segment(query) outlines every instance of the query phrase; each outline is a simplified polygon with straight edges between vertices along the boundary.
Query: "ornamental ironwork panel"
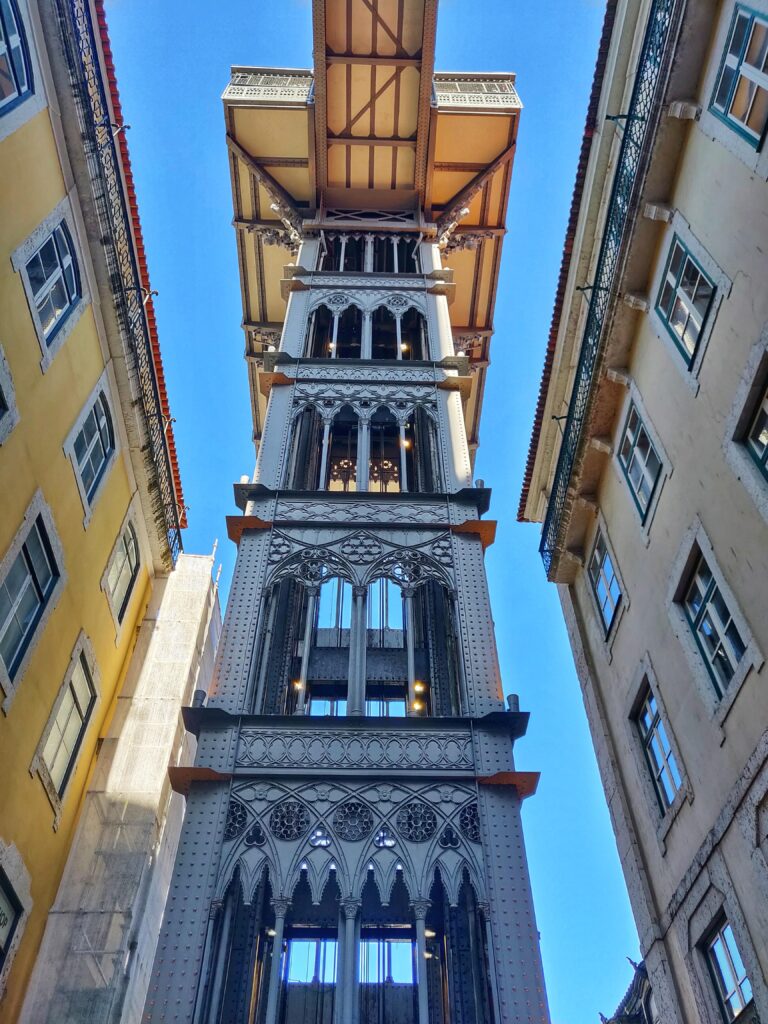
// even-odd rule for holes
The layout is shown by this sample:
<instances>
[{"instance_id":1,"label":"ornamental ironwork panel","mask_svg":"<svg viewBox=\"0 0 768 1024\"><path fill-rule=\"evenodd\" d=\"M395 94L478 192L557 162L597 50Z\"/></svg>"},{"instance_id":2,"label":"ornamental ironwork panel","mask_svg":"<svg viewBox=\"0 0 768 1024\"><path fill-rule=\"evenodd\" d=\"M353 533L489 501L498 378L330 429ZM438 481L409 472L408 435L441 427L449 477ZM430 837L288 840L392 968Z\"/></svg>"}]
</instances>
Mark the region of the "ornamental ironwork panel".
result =
<instances>
[{"instance_id":1,"label":"ornamental ironwork panel","mask_svg":"<svg viewBox=\"0 0 768 1024\"><path fill-rule=\"evenodd\" d=\"M645 145L654 127L654 113L658 106L657 93L661 77L663 59L670 33L675 0L653 0L628 112L624 119L624 130L590 300L573 388L540 546L541 556L548 574L559 541L565 504L583 429L589 413L593 381L603 334L612 304L618 277L626 229L632 218L635 196L646 160Z\"/></svg>"},{"instance_id":2,"label":"ornamental ironwork panel","mask_svg":"<svg viewBox=\"0 0 768 1024\"><path fill-rule=\"evenodd\" d=\"M123 126L113 125L101 70L88 0L58 0L59 16L83 139L84 147L118 321L129 351L134 361L133 373L147 429L147 462L151 464L158 492L156 514L162 525L174 564L181 549L180 525L160 398L145 307L146 296L137 264L115 137Z\"/></svg>"}]
</instances>

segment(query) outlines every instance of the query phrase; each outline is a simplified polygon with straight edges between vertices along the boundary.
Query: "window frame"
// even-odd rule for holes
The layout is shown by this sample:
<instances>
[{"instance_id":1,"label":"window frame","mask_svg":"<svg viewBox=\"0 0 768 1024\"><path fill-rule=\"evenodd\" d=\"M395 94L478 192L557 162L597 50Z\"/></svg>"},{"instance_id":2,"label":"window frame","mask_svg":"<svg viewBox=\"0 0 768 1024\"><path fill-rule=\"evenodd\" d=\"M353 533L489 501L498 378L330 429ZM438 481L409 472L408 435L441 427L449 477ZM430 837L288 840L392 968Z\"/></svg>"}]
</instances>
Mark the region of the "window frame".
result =
<instances>
[{"instance_id":1,"label":"window frame","mask_svg":"<svg viewBox=\"0 0 768 1024\"><path fill-rule=\"evenodd\" d=\"M732 283L703 244L698 239L679 210L675 210L666 228L665 234L660 246L649 294L652 298L649 310L649 316L656 332L667 349L674 365L689 388L697 395L700 385L698 379L715 326L722 302L730 295ZM658 309L672 254L675 238L679 241L700 270L713 285L713 292L693 356L689 361L686 348L682 347L676 335Z\"/></svg>"},{"instance_id":2,"label":"window frame","mask_svg":"<svg viewBox=\"0 0 768 1024\"><path fill-rule=\"evenodd\" d=\"M126 613L136 590L136 584L145 560L143 554L133 505L131 505L125 516L106 564L101 580L101 588L105 595L116 629L116 643L118 643L122 632L122 628L126 621ZM128 588L117 606L109 581L113 565L120 552L123 538L129 530L133 536L137 558L137 562L132 572Z\"/></svg>"},{"instance_id":3,"label":"window frame","mask_svg":"<svg viewBox=\"0 0 768 1024\"><path fill-rule=\"evenodd\" d=\"M70 660L33 757L29 770L32 775L37 774L45 790L54 813L53 828L57 829L61 819L63 803L72 776L76 770L77 762L86 734L93 722L95 710L101 699L101 683L92 643L82 629L74 646ZM86 715L83 719L76 743L60 787L56 786L45 758L45 750L59 714L72 684L72 679L80 664L84 667L92 696Z\"/></svg>"},{"instance_id":4,"label":"window frame","mask_svg":"<svg viewBox=\"0 0 768 1024\"><path fill-rule=\"evenodd\" d=\"M32 66L31 55L26 30L19 6L16 0L0 0L0 27L6 39L11 37L6 23L8 11L15 21L19 48L27 81L27 87L22 91L17 90L15 98L4 104L0 103L0 117L3 117L28 99L34 92L34 74ZM8 65L16 82L17 72L13 58L8 56ZM0 46L5 46L5 53L10 55L11 49L8 43L0 42Z\"/></svg>"},{"instance_id":5,"label":"window frame","mask_svg":"<svg viewBox=\"0 0 768 1024\"><path fill-rule=\"evenodd\" d=\"M674 804L683 787L683 775L677 763L675 751L670 738L669 726L659 706L658 700L646 679L645 685L638 698L636 711L633 719L641 745L644 757L662 815L667 814ZM667 793L663 780L666 771L669 775L674 791L671 798ZM661 764L655 751L654 737L660 736ZM646 707L651 717L651 725L646 730L643 720Z\"/></svg>"},{"instance_id":6,"label":"window frame","mask_svg":"<svg viewBox=\"0 0 768 1024\"><path fill-rule=\"evenodd\" d=\"M11 883L2 867L0 865L0 889L2 891L11 907L14 917L4 951L1 947L0 950L0 970L1 972L9 956L13 946L15 935L20 923L23 913L23 907Z\"/></svg>"},{"instance_id":7,"label":"window frame","mask_svg":"<svg viewBox=\"0 0 768 1024\"><path fill-rule=\"evenodd\" d=\"M594 602L602 632L605 641L614 634L626 603L626 593L613 549L610 543L604 522L600 519L598 523L590 549L589 557L585 561L585 571L587 576L588 586ZM598 543L602 538L605 549L605 555L610 561L614 579L619 589L619 597L615 604L609 622L604 616L596 585L592 573L592 564Z\"/></svg>"},{"instance_id":8,"label":"window frame","mask_svg":"<svg viewBox=\"0 0 768 1024\"><path fill-rule=\"evenodd\" d=\"M31 881L29 873L16 846L12 843L6 843L0 837L0 872L6 880L14 900L21 908L8 942L5 953L0 963L0 1000L3 997L14 959L24 933L33 904L31 893Z\"/></svg>"},{"instance_id":9,"label":"window frame","mask_svg":"<svg viewBox=\"0 0 768 1024\"><path fill-rule=\"evenodd\" d=\"M0 580L3 584L21 554L29 570L30 555L24 553L27 541L34 528L44 530L43 551L52 569L52 576L45 589L44 599L35 611L34 622L28 629L20 646L14 655L10 669L0 657L0 689L6 694L1 709L7 713L49 618L57 604L66 581L63 553L54 525L51 513L43 499L42 494L39 490L33 498L25 513L24 519L0 564Z\"/></svg>"},{"instance_id":10,"label":"window frame","mask_svg":"<svg viewBox=\"0 0 768 1024\"><path fill-rule=\"evenodd\" d=\"M6 441L20 420L12 377L2 344L0 344L0 400L5 407L4 411L0 410L0 446Z\"/></svg>"},{"instance_id":11,"label":"window frame","mask_svg":"<svg viewBox=\"0 0 768 1024\"><path fill-rule=\"evenodd\" d=\"M746 79L768 94L768 74L759 72L753 65L747 65L755 74L742 74L747 50L753 34L755 22L761 21L768 31L768 15L744 4L735 3L733 9L724 42L721 48L721 55L710 96L708 108L712 115L734 132L758 153L762 150L768 128L768 115L759 135L749 130L745 124L732 116L729 112L741 79ZM735 65L735 76L723 109L716 105L716 98L730 54L729 47L735 31L737 22L740 16L745 16L749 19L748 26L738 59ZM759 81L760 76L765 80L764 84Z\"/></svg>"},{"instance_id":12,"label":"window frame","mask_svg":"<svg viewBox=\"0 0 768 1024\"><path fill-rule=\"evenodd\" d=\"M29 87L26 91L0 109L0 141L8 137L48 105L38 53L40 46L37 19L26 0L11 0L10 5L14 10L20 37L23 41L23 47Z\"/></svg>"},{"instance_id":13,"label":"window frame","mask_svg":"<svg viewBox=\"0 0 768 1024\"><path fill-rule=\"evenodd\" d=\"M759 416L763 416L766 421L764 430L768 430L768 381L763 386L761 398L754 408L752 418L744 442L747 452L754 462L758 470L768 482L768 438L765 444L762 455L758 454L754 445L752 436L757 425Z\"/></svg>"},{"instance_id":14,"label":"window frame","mask_svg":"<svg viewBox=\"0 0 768 1024\"><path fill-rule=\"evenodd\" d=\"M768 524L768 461L764 471L747 442L748 435L756 419L759 407L766 399L768 392L768 321L764 326L760 337L753 346L744 368L725 427L722 446L726 462L754 503L763 519Z\"/></svg>"},{"instance_id":15,"label":"window frame","mask_svg":"<svg viewBox=\"0 0 768 1024\"><path fill-rule=\"evenodd\" d=\"M120 445L120 441L115 414L115 404L112 400L108 371L105 369L86 400L64 443L63 448L72 465L76 484L83 507L84 517L83 526L87 528L96 505L104 489L105 484L116 461ZM82 477L80 463L76 449L77 441L93 409L101 401L106 408L108 417L108 430L111 437L111 446L90 489L86 490Z\"/></svg>"},{"instance_id":16,"label":"window frame","mask_svg":"<svg viewBox=\"0 0 768 1024\"><path fill-rule=\"evenodd\" d=\"M12 256L12 265L19 274L26 297L34 329L42 355L40 364L43 374L47 371L56 355L79 321L90 300L86 264L83 254L83 247L80 243L73 203L67 195L49 214L14 252ZM65 313L57 321L53 328L46 335L37 308L37 293L33 287L28 273L28 264L42 248L55 230L64 226L71 249L71 256L76 272L77 294Z\"/></svg>"},{"instance_id":17,"label":"window frame","mask_svg":"<svg viewBox=\"0 0 768 1024\"><path fill-rule=\"evenodd\" d=\"M683 360L687 369L691 370L696 361L698 353L713 307L716 289L716 283L707 273L683 239L675 231L668 247L666 258L654 305L656 313ZM672 328L669 315L664 311L661 304L663 294L668 282L676 246L682 250L683 258L673 288L674 306L679 299L688 311L688 320L691 318L693 303L689 305L687 293L683 292L686 302L680 298L681 285L686 266L689 261L711 288L711 294L708 301L706 310L702 317L701 323L693 350L689 352L682 339Z\"/></svg>"},{"instance_id":18,"label":"window frame","mask_svg":"<svg viewBox=\"0 0 768 1024\"><path fill-rule=\"evenodd\" d=\"M744 964L744 959L735 937L732 925L725 912L721 911L712 927L702 940L700 945L707 967L713 987L715 996L725 1024L733 1024L754 1002L754 992L751 980ZM731 1014L727 1005L728 993L726 980L723 975L722 968L713 947L719 938L733 976L735 988L730 991L738 994L740 1000L743 1004L735 1015ZM744 972L741 980L739 980L731 949L725 934L726 929L730 932L731 939ZM745 1000L741 990L745 981L749 987L750 998Z\"/></svg>"},{"instance_id":19,"label":"window frame","mask_svg":"<svg viewBox=\"0 0 768 1024\"><path fill-rule=\"evenodd\" d=\"M632 498L632 503L637 512L646 544L649 543L649 533L660 499L663 488L667 478L672 475L673 466L647 412L643 401L634 381L630 381L622 415L619 420L620 427L614 447L614 456L622 478L625 482ZM627 433L630 418L634 409L641 427L647 436L659 462L659 471L644 511L638 500L626 466L622 457L622 450L624 439Z\"/></svg>"},{"instance_id":20,"label":"window frame","mask_svg":"<svg viewBox=\"0 0 768 1024\"><path fill-rule=\"evenodd\" d=\"M738 602L721 569L713 547L700 519L696 517L684 537L670 571L670 585L667 597L667 607L676 637L690 666L699 694L711 717L721 728L746 680L753 670L758 673L765 659L745 618ZM713 680L682 604L688 589L699 553L703 556L732 616L746 649L729 684L722 697L718 697Z\"/></svg>"}]
</instances>

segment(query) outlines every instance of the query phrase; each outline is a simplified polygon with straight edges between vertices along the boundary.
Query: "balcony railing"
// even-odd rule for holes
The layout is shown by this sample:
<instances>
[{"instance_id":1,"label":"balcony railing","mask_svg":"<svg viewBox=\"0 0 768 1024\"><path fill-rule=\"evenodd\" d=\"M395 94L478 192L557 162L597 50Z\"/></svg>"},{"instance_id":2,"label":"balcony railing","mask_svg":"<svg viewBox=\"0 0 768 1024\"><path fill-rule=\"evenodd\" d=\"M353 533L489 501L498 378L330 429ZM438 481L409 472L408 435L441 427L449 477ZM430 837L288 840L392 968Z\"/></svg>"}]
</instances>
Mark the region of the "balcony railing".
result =
<instances>
[{"instance_id":1,"label":"balcony railing","mask_svg":"<svg viewBox=\"0 0 768 1024\"><path fill-rule=\"evenodd\" d=\"M174 563L181 549L180 521L165 434L165 427L143 298L142 280L138 269L115 139L117 129L112 124L102 75L88 0L59 0L68 63L76 98L86 154L107 261L118 320L134 361L136 382L148 436L147 457L157 481L158 503L155 511L167 539L171 559Z\"/></svg>"},{"instance_id":2,"label":"balcony railing","mask_svg":"<svg viewBox=\"0 0 768 1024\"><path fill-rule=\"evenodd\" d=\"M606 220L565 428L541 539L540 552L548 574L561 537L564 511L574 465L589 410L595 371L604 331L617 287L626 229L633 216L636 189L647 158L646 143L654 129L654 116L664 56L669 40L676 0L653 0L637 69L636 79L624 125L623 135Z\"/></svg>"},{"instance_id":3,"label":"balcony railing","mask_svg":"<svg viewBox=\"0 0 768 1024\"><path fill-rule=\"evenodd\" d=\"M233 67L230 82L222 95L225 100L243 100L266 104L290 105L294 104L303 105L309 101L313 83L313 77L310 71L283 72L257 68Z\"/></svg>"},{"instance_id":4,"label":"balcony railing","mask_svg":"<svg viewBox=\"0 0 768 1024\"><path fill-rule=\"evenodd\" d=\"M433 104L440 109L467 109L504 111L519 110L522 105L514 84L514 75L502 74L471 74L446 73L435 75L433 85Z\"/></svg>"}]
</instances>

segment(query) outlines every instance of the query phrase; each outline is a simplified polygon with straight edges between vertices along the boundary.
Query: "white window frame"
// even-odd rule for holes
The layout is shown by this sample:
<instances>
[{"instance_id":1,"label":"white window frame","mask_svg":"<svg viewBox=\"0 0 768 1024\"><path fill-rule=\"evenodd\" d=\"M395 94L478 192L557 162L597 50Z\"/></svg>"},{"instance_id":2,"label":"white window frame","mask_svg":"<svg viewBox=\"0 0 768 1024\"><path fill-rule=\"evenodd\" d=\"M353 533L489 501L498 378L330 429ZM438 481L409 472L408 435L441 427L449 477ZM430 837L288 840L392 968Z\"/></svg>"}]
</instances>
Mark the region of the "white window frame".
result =
<instances>
[{"instance_id":1,"label":"white window frame","mask_svg":"<svg viewBox=\"0 0 768 1024\"><path fill-rule=\"evenodd\" d=\"M715 140L763 180L768 179L768 144L757 147L719 113L710 108L719 77L721 65L730 36L735 10L738 5L745 7L762 18L768 19L768 0L747 0L739 5L736 0L726 0L721 9L711 49L711 58L704 77L700 94L701 113L698 122L698 127L707 137Z\"/></svg>"},{"instance_id":2,"label":"white window frame","mask_svg":"<svg viewBox=\"0 0 768 1024\"><path fill-rule=\"evenodd\" d=\"M101 700L101 681L92 644L85 632L81 630L76 641L66 672L29 767L30 774L39 777L54 812L53 829L57 829L61 819L63 803L70 782L77 769L77 759L88 729L93 725L95 714ZM47 742L55 724L58 713L67 695L72 677L82 659L85 660L94 694L94 698L75 756L75 763L70 769L62 791L59 793L51 777L48 766L44 758L44 752Z\"/></svg>"},{"instance_id":3,"label":"white window frame","mask_svg":"<svg viewBox=\"0 0 768 1024\"><path fill-rule=\"evenodd\" d=\"M115 644L119 645L125 625L129 619L128 611L137 594L137 585L143 567L148 564L143 548L142 541L137 522L137 517L135 509L135 502L132 502L121 525L101 578L100 586L105 595L116 630ZM139 560L135 579L129 591L121 620L120 614L121 608L115 605L108 581L111 568L115 559L120 552L124 533L129 526L132 527L136 539L137 551Z\"/></svg>"},{"instance_id":4,"label":"white window frame","mask_svg":"<svg viewBox=\"0 0 768 1024\"><path fill-rule=\"evenodd\" d=\"M0 708L7 714L23 678L31 658L44 631L50 617L58 602L67 580L63 550L55 528L51 511L45 502L41 491L37 491L26 511L21 525L13 541L0 562L0 579L4 579L21 550L38 517L42 518L58 572L58 577L16 670L12 680L4 664L0 658L0 688L5 696Z\"/></svg>"},{"instance_id":5,"label":"white window frame","mask_svg":"<svg viewBox=\"0 0 768 1024\"><path fill-rule=\"evenodd\" d=\"M0 414L0 446L6 441L20 420L11 373L2 345L0 343L0 392L7 408L5 412Z\"/></svg>"},{"instance_id":6,"label":"white window frame","mask_svg":"<svg viewBox=\"0 0 768 1024\"><path fill-rule=\"evenodd\" d=\"M4 995L9 975L33 906L33 900L31 894L31 879L19 851L13 843L6 843L0 836L0 866L21 908L21 912L16 924L13 936L0 970L0 1000Z\"/></svg>"},{"instance_id":7,"label":"white window frame","mask_svg":"<svg viewBox=\"0 0 768 1024\"><path fill-rule=\"evenodd\" d=\"M11 109L4 113L0 112L0 143L12 134L47 106L47 100L38 51L38 41L27 0L17 0L17 7L25 36L32 83L32 90Z\"/></svg>"},{"instance_id":8,"label":"white window frame","mask_svg":"<svg viewBox=\"0 0 768 1024\"><path fill-rule=\"evenodd\" d=\"M700 695L712 719L721 727L751 671L759 672L764 658L736 599L723 574L708 536L698 516L687 531L671 569L670 585L667 597L667 608L674 632L681 645L690 667ZM738 630L746 649L723 696L719 698L709 670L702 654L683 606L683 602L691 580L691 573L700 554L703 556Z\"/></svg>"},{"instance_id":9,"label":"white window frame","mask_svg":"<svg viewBox=\"0 0 768 1024\"><path fill-rule=\"evenodd\" d=\"M641 529L641 533L646 547L650 542L650 532L659 504L662 491L668 478L672 476L674 468L649 415L639 390L634 380L630 380L619 418L614 443L613 462L619 477L627 490ZM643 515L628 479L628 475L621 459L621 448L632 405L634 407L661 463L660 471L651 498Z\"/></svg>"},{"instance_id":10,"label":"white window frame","mask_svg":"<svg viewBox=\"0 0 768 1024\"><path fill-rule=\"evenodd\" d=\"M85 402L63 445L63 450L72 465L76 484L84 512L83 524L85 528L89 525L94 509L105 488L106 483L118 456L120 444L118 425L115 413L115 404L112 400L108 370L105 368ZM93 407L103 393L111 419L113 445L101 473L93 494L89 497L82 480L79 463L75 450L75 442Z\"/></svg>"},{"instance_id":11,"label":"white window frame","mask_svg":"<svg viewBox=\"0 0 768 1024\"><path fill-rule=\"evenodd\" d=\"M736 1021L746 1007L754 1002L754 994L750 977L745 965L730 921L724 912L717 921L703 944L703 952L708 964L723 1017L727 1024ZM728 988L729 980L725 978L718 958L713 948L719 939L732 975L732 988ZM742 1005L736 1014L731 1014L726 1004L729 993L737 994ZM744 974L740 977L725 934L728 929ZM749 988L749 999L744 998L745 994L742 990L745 981Z\"/></svg>"},{"instance_id":12,"label":"white window frame","mask_svg":"<svg viewBox=\"0 0 768 1024\"><path fill-rule=\"evenodd\" d=\"M730 294L732 283L704 246L694 234L689 224L679 210L675 210L665 232L651 285L649 316L655 332L667 348L673 363L695 395L699 392L699 376L722 302ZM669 327L657 310L657 304L662 290L673 243L676 236L715 287L691 363L686 362L677 343L672 338Z\"/></svg>"},{"instance_id":13,"label":"white window frame","mask_svg":"<svg viewBox=\"0 0 768 1024\"><path fill-rule=\"evenodd\" d=\"M694 798L692 787L649 652L646 651L639 663L629 690L625 716L628 740L638 775L662 854L666 854L666 837L685 803L692 803ZM662 809L656 786L651 777L651 771L643 745L637 719L644 693L651 693L656 703L659 716L664 725L671 751L674 756L681 782L672 802Z\"/></svg>"},{"instance_id":14,"label":"white window frame","mask_svg":"<svg viewBox=\"0 0 768 1024\"><path fill-rule=\"evenodd\" d=\"M584 568L585 582L590 594L603 642L610 650L620 622L629 604L627 593L605 522L602 515L598 515L596 527L589 548L589 553L585 560ZM590 570L591 564L599 536L603 538L607 554L610 559L615 579L620 589L620 596L610 623L606 625L600 606Z\"/></svg>"},{"instance_id":15,"label":"white window frame","mask_svg":"<svg viewBox=\"0 0 768 1024\"><path fill-rule=\"evenodd\" d=\"M768 323L766 323L760 337L751 350L725 426L722 446L726 462L752 499L764 521L768 524L768 481L746 446L745 438L755 417L756 409L768 384Z\"/></svg>"},{"instance_id":16,"label":"white window frame","mask_svg":"<svg viewBox=\"0 0 768 1024\"><path fill-rule=\"evenodd\" d=\"M25 293L42 357L40 365L43 372L47 371L56 355L79 321L90 300L86 267L71 200L66 196L12 254L12 265L19 274ZM66 226L77 266L80 294L48 342L36 308L35 294L28 277L26 265L57 227L62 223Z\"/></svg>"}]
</instances>

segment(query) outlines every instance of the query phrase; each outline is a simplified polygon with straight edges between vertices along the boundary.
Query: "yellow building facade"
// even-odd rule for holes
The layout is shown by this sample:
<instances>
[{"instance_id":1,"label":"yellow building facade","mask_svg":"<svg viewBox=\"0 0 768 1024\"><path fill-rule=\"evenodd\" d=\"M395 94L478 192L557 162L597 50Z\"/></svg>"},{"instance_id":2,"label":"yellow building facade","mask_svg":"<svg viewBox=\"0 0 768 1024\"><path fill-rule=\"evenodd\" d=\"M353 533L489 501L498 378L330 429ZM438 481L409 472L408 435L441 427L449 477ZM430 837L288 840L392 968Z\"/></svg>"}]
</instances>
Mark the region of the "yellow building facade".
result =
<instances>
[{"instance_id":1,"label":"yellow building facade","mask_svg":"<svg viewBox=\"0 0 768 1024\"><path fill-rule=\"evenodd\" d=\"M16 1020L69 851L98 748L108 726L156 580L169 574L178 553L183 507L131 178L116 91L109 88L111 62L100 5L4 0L0 6L0 390L0 876L0 1019Z\"/></svg>"}]
</instances>

